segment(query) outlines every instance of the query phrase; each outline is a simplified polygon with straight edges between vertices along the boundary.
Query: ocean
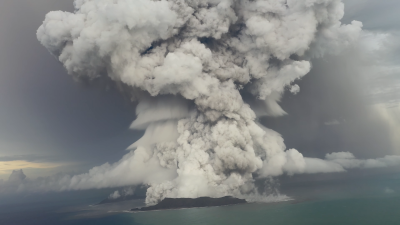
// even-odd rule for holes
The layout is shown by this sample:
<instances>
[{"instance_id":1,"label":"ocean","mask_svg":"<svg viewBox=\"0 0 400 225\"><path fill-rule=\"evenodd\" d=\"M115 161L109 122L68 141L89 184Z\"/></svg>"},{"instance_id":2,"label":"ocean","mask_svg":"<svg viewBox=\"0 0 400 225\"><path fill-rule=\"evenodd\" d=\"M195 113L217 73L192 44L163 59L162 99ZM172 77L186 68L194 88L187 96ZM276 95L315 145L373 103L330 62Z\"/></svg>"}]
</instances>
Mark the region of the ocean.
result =
<instances>
[{"instance_id":1,"label":"ocean","mask_svg":"<svg viewBox=\"0 0 400 225\"><path fill-rule=\"evenodd\" d=\"M117 225L154 225L158 224L167 225L235 225L252 224L256 225L260 224L277 225L310 225L314 224L337 225L375 225L379 224L390 225L396 225L400 224L400 196L394 196L378 197L371 197L340 199L324 199L304 201L300 202L292 201L277 203L255 203L221 207L199 208L148 212L128 213L116 213L108 212L101 215L85 215L86 211L68 212L63 212L57 211L49 213L37 212L37 216L22 213L6 219L0 220L0 225L39 224L45 225L50 224L73 225L104 225L108 224Z\"/></svg>"},{"instance_id":2,"label":"ocean","mask_svg":"<svg viewBox=\"0 0 400 225\"><path fill-rule=\"evenodd\" d=\"M169 224L182 225L186 224L199 225L211 224L220 225L266 224L275 225L292 225L290 224L306 225L315 224L336 225L375 224L396 225L400 224L400 210L399 212L400 201L400 197L392 198L371 198L353 199L325 200L305 202L294 204L289 202L278 204L253 204L201 209L189 209L181 210L132 214L121 215L125 220L127 224ZM132 222L128 222L131 218Z\"/></svg>"},{"instance_id":3,"label":"ocean","mask_svg":"<svg viewBox=\"0 0 400 225\"><path fill-rule=\"evenodd\" d=\"M94 191L64 193L64 196L54 194L40 201L28 199L38 196L28 196L16 203L12 203L5 201L0 201L0 225L115 225L248 225L372 225L400 225L400 180L398 176L390 181L370 180L368 182L354 181L347 186L342 184L340 187L329 184L330 189L319 188L315 189L303 188L311 191L307 194L301 191L292 201L273 203L253 203L220 207L198 208L133 213L126 210L143 205L143 200L132 200L117 204L93 205L110 192L105 191L98 193ZM319 193L315 190L324 190Z\"/></svg>"}]
</instances>

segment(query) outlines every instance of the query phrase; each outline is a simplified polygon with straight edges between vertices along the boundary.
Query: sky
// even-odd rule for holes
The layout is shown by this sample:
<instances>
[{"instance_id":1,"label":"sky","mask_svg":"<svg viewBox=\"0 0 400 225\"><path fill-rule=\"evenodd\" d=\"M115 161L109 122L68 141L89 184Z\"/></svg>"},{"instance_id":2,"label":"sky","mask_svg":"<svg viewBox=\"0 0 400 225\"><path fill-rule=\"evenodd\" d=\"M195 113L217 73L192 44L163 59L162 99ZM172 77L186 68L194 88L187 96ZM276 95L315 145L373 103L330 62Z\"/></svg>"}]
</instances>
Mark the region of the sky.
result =
<instances>
[{"instance_id":1,"label":"sky","mask_svg":"<svg viewBox=\"0 0 400 225\"><path fill-rule=\"evenodd\" d=\"M3 0L0 5L0 179L7 179L13 169L23 169L27 176L32 178L51 175L55 173L79 173L106 162L115 162L127 153L125 149L142 136L143 132L129 130L130 123L135 119L135 107L116 90L106 84L88 85L75 82L61 65L36 39L36 30L41 24L47 12L56 10L73 11L73 0L53 0L21 1ZM400 10L400 2L392 0L345 0L345 16L343 21L348 23L354 20L362 21L364 25L362 37L356 46L336 56L329 56L314 60L312 71L297 83L302 88L298 95L285 95L281 102L282 107L288 115L276 118L270 117L262 118L261 122L268 127L281 133L288 148L295 148L308 157L323 157L328 153L340 151L350 151L359 158L378 158L387 155L400 155L400 100L400 26L398 15Z\"/></svg>"},{"instance_id":2,"label":"sky","mask_svg":"<svg viewBox=\"0 0 400 225\"><path fill-rule=\"evenodd\" d=\"M104 91L105 87L87 87L83 84L78 85L71 79L62 66L46 49L39 44L36 37L36 30L41 24L47 12L54 10L73 11L73 1L8 1L1 1L0 50L0 109L0 161L10 161L19 160L38 163L49 163L60 166L59 168L32 170L25 168L24 172L34 177L48 175L49 173L87 170L94 165L110 160L117 160L125 153L124 151L140 134L128 131L128 127L135 117L134 111L128 103L115 90ZM10 173L8 168L5 172L0 171L0 178L8 177Z\"/></svg>"}]
</instances>

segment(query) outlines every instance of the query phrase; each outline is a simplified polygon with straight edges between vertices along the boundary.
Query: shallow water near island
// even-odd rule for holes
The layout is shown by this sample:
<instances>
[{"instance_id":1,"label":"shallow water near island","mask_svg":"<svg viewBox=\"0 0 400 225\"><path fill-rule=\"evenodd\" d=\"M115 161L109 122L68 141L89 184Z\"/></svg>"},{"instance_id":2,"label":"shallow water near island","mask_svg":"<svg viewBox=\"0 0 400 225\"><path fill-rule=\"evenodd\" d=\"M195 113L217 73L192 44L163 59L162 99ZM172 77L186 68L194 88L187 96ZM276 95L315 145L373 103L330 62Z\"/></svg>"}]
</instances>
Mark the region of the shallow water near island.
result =
<instances>
[{"instance_id":1,"label":"shallow water near island","mask_svg":"<svg viewBox=\"0 0 400 225\"><path fill-rule=\"evenodd\" d=\"M297 195L288 195L295 200L273 203L252 203L228 206L171 210L140 212L129 212L133 208L143 206L144 200L134 200L113 204L96 205L107 192L97 194L92 191L77 193L67 193L61 198L60 194L49 197L50 201L32 201L28 204L24 201L11 204L0 200L0 225L11 225L53 224L62 225L167 225L242 225L246 224L257 225L337 225L374 225L378 224L393 225L398 225L400 220L400 177L396 176L395 178L363 181L357 180L346 185L336 186L329 185L325 188L320 187L312 191L304 191L299 187L295 188ZM308 186L303 190L311 190Z\"/></svg>"},{"instance_id":2,"label":"shallow water near island","mask_svg":"<svg viewBox=\"0 0 400 225\"><path fill-rule=\"evenodd\" d=\"M174 225L187 225L216 224L220 225L265 224L282 225L297 224L302 225L319 224L346 225L361 224L366 225L371 224L399 224L400 216L398 209L400 205L400 196L391 196L389 197L371 197L348 199L324 199L299 202L287 202L266 204L264 203L254 203L220 207L198 208L134 213L128 212L121 212L116 214L109 212L102 215L89 214L85 215L80 212L77 215L72 212L61 212L45 215L30 221L20 221L17 223L1 223L4 224L51 224L55 223L69 225L92 225L90 224L103 225L109 224L118 225L149 225L153 224Z\"/></svg>"}]
</instances>

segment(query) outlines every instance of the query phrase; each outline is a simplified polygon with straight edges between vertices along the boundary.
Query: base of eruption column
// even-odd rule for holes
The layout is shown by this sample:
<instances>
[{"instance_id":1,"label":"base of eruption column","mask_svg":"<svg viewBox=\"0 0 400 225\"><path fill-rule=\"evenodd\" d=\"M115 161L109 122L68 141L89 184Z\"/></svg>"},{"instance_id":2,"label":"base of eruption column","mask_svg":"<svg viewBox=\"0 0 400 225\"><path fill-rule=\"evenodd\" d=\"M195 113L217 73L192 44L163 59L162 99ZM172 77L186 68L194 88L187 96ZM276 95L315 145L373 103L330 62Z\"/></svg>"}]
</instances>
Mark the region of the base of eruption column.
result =
<instances>
[{"instance_id":1,"label":"base of eruption column","mask_svg":"<svg viewBox=\"0 0 400 225\"><path fill-rule=\"evenodd\" d=\"M203 197L197 198L166 198L157 204L152 206L147 207L137 208L131 209L131 211L144 211L165 210L171 209L194 208L203 207L222 206L240 204L248 203L245 199L240 199L229 196L224 196L226 197L218 198Z\"/></svg>"}]
</instances>

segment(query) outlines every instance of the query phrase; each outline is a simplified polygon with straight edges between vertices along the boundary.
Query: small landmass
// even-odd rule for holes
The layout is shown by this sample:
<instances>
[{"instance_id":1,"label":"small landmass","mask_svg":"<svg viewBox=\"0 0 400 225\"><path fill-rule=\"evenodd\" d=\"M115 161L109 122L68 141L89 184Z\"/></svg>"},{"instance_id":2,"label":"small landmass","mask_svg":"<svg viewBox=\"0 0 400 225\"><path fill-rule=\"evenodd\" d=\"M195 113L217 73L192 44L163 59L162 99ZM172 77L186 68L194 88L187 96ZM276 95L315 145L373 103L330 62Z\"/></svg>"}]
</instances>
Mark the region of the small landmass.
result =
<instances>
[{"instance_id":1,"label":"small landmass","mask_svg":"<svg viewBox=\"0 0 400 225\"><path fill-rule=\"evenodd\" d=\"M202 197L196 198L166 198L157 204L152 206L131 209L131 211L147 211L162 210L173 209L192 208L203 207L222 206L247 203L247 200L235 198L231 196L226 196L221 198Z\"/></svg>"}]
</instances>

